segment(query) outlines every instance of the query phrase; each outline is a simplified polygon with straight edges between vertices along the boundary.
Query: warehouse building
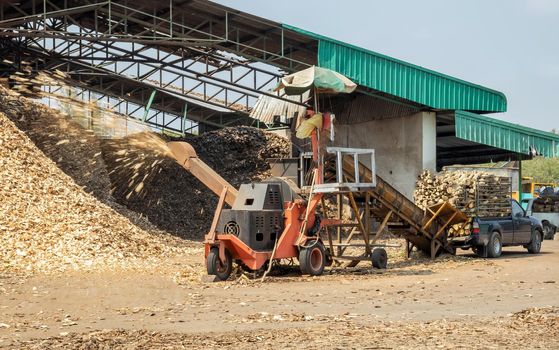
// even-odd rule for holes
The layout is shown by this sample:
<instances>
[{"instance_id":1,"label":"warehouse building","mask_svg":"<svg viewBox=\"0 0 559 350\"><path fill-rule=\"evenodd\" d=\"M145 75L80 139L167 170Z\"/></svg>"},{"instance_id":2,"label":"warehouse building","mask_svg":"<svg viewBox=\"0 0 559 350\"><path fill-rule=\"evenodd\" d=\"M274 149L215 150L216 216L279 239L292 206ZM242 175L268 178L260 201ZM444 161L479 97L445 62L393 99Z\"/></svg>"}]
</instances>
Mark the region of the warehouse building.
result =
<instances>
[{"instance_id":1,"label":"warehouse building","mask_svg":"<svg viewBox=\"0 0 559 350\"><path fill-rule=\"evenodd\" d=\"M337 145L376 149L377 172L394 186L410 197L418 174L424 169L437 170L451 164L468 164L525 159L537 155L558 156L559 136L486 116L507 111L507 100L503 93L295 27L252 15L208 1L198 0L165 2L150 0L93 0L84 5L79 1L53 0L0 4L1 49L4 60L0 65L0 75L6 76L22 68L17 65L24 61L37 70L58 69L68 73L67 82L80 89L80 96L104 100L119 112L140 119L158 128L179 133L199 132L232 125L255 125L249 114L259 96L264 95L286 102L285 98L270 92L281 76L315 65L340 72L358 84L358 89L350 95L328 97L322 105L329 106L337 116Z\"/></svg>"}]
</instances>

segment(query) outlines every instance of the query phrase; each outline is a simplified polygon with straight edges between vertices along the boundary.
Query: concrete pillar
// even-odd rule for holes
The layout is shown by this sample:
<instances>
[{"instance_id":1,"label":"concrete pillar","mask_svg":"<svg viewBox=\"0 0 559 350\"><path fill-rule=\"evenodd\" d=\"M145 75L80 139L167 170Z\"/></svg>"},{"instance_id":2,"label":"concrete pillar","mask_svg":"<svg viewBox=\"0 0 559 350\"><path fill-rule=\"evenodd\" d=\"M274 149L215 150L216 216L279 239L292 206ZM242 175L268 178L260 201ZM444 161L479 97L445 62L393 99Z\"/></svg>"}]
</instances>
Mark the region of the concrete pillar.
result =
<instances>
[{"instance_id":1,"label":"concrete pillar","mask_svg":"<svg viewBox=\"0 0 559 350\"><path fill-rule=\"evenodd\" d=\"M436 170L436 114L432 112L420 112L413 115L403 117L377 120L351 125L337 125L335 145L343 147L370 148L375 149L377 173L384 179L410 199L411 200L417 177L424 169Z\"/></svg>"},{"instance_id":2,"label":"concrete pillar","mask_svg":"<svg viewBox=\"0 0 559 350\"><path fill-rule=\"evenodd\" d=\"M422 137L422 141L423 155L422 154L423 169L435 170L436 168L436 113L432 112L421 112L421 117L423 121Z\"/></svg>"}]
</instances>

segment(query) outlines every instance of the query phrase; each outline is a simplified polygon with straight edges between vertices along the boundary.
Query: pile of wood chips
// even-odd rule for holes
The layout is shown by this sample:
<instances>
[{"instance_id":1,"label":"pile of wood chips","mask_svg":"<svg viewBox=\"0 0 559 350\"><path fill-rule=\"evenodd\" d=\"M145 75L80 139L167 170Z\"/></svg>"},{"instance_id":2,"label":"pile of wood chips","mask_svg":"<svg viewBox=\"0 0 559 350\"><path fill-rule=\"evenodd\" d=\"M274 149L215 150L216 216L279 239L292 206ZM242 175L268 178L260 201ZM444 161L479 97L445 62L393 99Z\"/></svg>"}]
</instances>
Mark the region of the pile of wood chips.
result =
<instances>
[{"instance_id":1,"label":"pile of wood chips","mask_svg":"<svg viewBox=\"0 0 559 350\"><path fill-rule=\"evenodd\" d=\"M163 257L172 255L179 248L172 248L156 237L147 233L85 191L68 176L31 141L9 118L0 112L0 271L62 271L68 269L121 268L141 268L145 266L157 266Z\"/></svg>"},{"instance_id":2,"label":"pile of wood chips","mask_svg":"<svg viewBox=\"0 0 559 350\"><path fill-rule=\"evenodd\" d=\"M101 143L98 133L105 134L106 132L122 134L122 129L118 122L122 117L106 111L97 109L95 105L83 105L83 102L70 99L63 100L70 111L72 115L59 110L52 109L23 96L18 92L0 87L0 110L22 131L30 138L33 143L65 173L86 191L124 216L143 229L155 234L166 234L149 222L141 213L136 213L116 201L111 195L111 181L104 160ZM84 128L82 123L88 114L94 114L98 118L88 118L94 122L95 131ZM141 130L133 122L127 122L128 126L133 125L134 131ZM61 96L56 94L55 99L61 102Z\"/></svg>"},{"instance_id":3,"label":"pile of wood chips","mask_svg":"<svg viewBox=\"0 0 559 350\"><path fill-rule=\"evenodd\" d=\"M435 174L427 170L419 176L414 193L414 201L420 208L425 209L433 205L447 201L465 214L469 218L467 223L453 225L449 230L449 237L469 235L471 231L471 222L473 217L505 217L511 214L511 179L507 177L499 177L486 172L476 171L445 171Z\"/></svg>"}]
</instances>

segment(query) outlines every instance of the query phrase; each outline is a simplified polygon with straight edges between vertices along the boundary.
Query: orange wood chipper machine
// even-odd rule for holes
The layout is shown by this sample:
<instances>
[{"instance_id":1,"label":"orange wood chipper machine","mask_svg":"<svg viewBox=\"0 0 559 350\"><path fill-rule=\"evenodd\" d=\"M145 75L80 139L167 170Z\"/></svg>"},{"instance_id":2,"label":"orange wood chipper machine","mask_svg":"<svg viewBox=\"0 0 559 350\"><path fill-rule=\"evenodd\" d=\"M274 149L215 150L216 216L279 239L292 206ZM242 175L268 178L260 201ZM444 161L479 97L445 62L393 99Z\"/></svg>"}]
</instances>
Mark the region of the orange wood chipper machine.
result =
<instances>
[{"instance_id":1,"label":"orange wood chipper machine","mask_svg":"<svg viewBox=\"0 0 559 350\"><path fill-rule=\"evenodd\" d=\"M208 274L217 276L218 280L226 280L231 274L233 261L251 270L258 270L275 260L294 258L298 259L301 271L305 274L316 275L322 274L326 266L332 263L332 241L327 248L319 232L327 227L343 225L341 217L333 218L324 217L325 208L324 195L330 193L348 193L367 190L375 186L374 165L374 151L348 148L319 148L321 134L327 134L321 129L314 129L311 136L313 168L308 171L312 176L312 182L302 190L294 182L284 178L274 178L258 183L244 184L237 190L198 158L192 146L184 142L169 142L168 145L179 164L189 171L215 193L219 195L219 200L210 229L204 240L207 270ZM386 252L378 249L374 254L368 246L367 251L360 259L375 259L374 264L379 267L386 267ZM367 180L360 178L359 158L368 160L368 168L374 172ZM344 180L343 162L350 160L355 165L351 183ZM329 181L325 181L324 160L327 152L331 157ZM317 214L317 208L321 204L323 208L322 215ZM324 117L327 122L329 116L326 114Z\"/></svg>"}]
</instances>

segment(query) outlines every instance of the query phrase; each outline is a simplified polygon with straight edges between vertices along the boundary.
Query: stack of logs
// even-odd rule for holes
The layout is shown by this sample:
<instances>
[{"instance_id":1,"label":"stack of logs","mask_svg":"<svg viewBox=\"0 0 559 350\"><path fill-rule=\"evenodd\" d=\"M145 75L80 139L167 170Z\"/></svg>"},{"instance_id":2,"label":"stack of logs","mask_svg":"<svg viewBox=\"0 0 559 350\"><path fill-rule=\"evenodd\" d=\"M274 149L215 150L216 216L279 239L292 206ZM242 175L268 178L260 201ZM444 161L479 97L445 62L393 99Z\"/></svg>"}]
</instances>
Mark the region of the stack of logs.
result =
<instances>
[{"instance_id":1,"label":"stack of logs","mask_svg":"<svg viewBox=\"0 0 559 350\"><path fill-rule=\"evenodd\" d=\"M414 193L414 201L420 208L425 209L433 205L447 201L452 205L463 212L469 219L465 224L457 224L450 227L449 232L449 237L470 235L472 218L476 216L483 217L505 217L511 214L511 179L507 177L499 177L486 172L476 171L446 171L436 174L426 170L419 176Z\"/></svg>"}]
</instances>

